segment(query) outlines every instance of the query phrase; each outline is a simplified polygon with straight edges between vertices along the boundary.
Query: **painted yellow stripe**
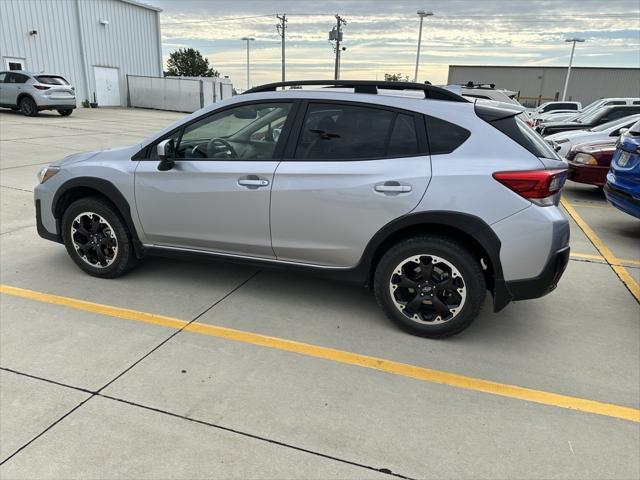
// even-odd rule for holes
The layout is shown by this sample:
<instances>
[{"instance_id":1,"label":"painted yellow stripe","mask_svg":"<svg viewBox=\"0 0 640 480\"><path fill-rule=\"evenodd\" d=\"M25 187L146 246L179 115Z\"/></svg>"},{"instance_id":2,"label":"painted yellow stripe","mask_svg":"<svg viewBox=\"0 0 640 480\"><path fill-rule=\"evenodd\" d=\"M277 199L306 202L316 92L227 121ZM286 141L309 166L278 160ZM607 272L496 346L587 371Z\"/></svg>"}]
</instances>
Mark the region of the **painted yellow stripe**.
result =
<instances>
[{"instance_id":1,"label":"painted yellow stripe","mask_svg":"<svg viewBox=\"0 0 640 480\"><path fill-rule=\"evenodd\" d=\"M591 242L629 290L638 302L640 302L640 286L624 267L620 265L621 261L613 253L582 218L568 201L562 198L561 203L567 212L581 229Z\"/></svg>"},{"instance_id":2,"label":"painted yellow stripe","mask_svg":"<svg viewBox=\"0 0 640 480\"><path fill-rule=\"evenodd\" d=\"M598 254L592 254L575 252L571 252L571 258L580 259L588 259L595 260L603 262L606 262L602 256ZM640 260L628 259L624 259L618 258L618 264L622 266L640 266Z\"/></svg>"},{"instance_id":3,"label":"painted yellow stripe","mask_svg":"<svg viewBox=\"0 0 640 480\"><path fill-rule=\"evenodd\" d=\"M429 382L526 401L637 422L640 422L640 409L633 408L547 392L450 373L335 349L274 337L223 327L204 324L196 322L190 323L186 321L170 317L89 302L0 284L0 293L133 321L137 321L191 332L299 354L351 365L359 366L414 379Z\"/></svg>"}]
</instances>

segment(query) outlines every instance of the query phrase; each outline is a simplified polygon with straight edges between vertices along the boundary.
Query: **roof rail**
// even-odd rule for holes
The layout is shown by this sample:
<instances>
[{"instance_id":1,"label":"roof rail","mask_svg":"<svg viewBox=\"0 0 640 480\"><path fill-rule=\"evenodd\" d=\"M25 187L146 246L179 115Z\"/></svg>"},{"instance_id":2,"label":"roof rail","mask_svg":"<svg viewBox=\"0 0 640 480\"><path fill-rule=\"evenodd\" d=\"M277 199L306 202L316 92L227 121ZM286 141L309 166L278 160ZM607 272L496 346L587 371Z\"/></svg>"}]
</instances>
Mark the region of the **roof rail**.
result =
<instances>
[{"instance_id":1,"label":"roof rail","mask_svg":"<svg viewBox=\"0 0 640 480\"><path fill-rule=\"evenodd\" d=\"M276 82L267 84L252 88L243 93L253 93L275 91L278 87L297 86L308 86L306 85L318 86L341 87L354 88L355 93L378 94L378 89L395 90L410 90L423 91L426 99L443 100L458 102L469 102L463 97L443 88L421 83L362 80L302 80L300 81L294 81Z\"/></svg>"}]
</instances>

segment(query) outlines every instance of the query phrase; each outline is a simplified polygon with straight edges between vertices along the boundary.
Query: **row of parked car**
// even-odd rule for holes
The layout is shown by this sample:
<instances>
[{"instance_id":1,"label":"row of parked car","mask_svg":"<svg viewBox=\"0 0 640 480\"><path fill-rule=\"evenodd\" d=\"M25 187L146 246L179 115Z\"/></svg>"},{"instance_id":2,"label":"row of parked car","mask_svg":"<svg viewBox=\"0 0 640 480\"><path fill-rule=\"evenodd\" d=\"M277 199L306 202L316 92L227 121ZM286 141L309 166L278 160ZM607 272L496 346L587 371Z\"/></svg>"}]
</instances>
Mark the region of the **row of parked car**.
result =
<instances>
[{"instance_id":1,"label":"row of parked car","mask_svg":"<svg viewBox=\"0 0 640 480\"><path fill-rule=\"evenodd\" d=\"M528 124L544 137L568 163L568 179L580 183L594 185L604 190L607 200L619 209L640 219L640 98L604 98L596 101L583 109L578 102L549 102L526 114L530 117Z\"/></svg>"},{"instance_id":2,"label":"row of parked car","mask_svg":"<svg viewBox=\"0 0 640 480\"><path fill-rule=\"evenodd\" d=\"M449 88L470 100L486 104L491 103L520 110L519 118L542 136L568 164L568 179L578 183L593 185L603 190L608 201L619 209L640 219L640 98L605 98L597 100L583 108L581 103L576 101L554 101L544 103L534 109L525 109L516 99L517 92L497 88L493 85L477 85L469 84Z\"/></svg>"}]
</instances>

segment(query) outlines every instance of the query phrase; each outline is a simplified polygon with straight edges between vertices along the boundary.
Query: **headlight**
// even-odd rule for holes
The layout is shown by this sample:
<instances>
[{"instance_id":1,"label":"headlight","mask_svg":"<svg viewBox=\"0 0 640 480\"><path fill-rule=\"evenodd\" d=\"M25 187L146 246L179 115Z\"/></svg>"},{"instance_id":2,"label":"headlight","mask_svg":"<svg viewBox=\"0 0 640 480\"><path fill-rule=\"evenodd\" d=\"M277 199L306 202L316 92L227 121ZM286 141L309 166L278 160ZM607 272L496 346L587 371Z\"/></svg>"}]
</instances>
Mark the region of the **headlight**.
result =
<instances>
[{"instance_id":1,"label":"headlight","mask_svg":"<svg viewBox=\"0 0 640 480\"><path fill-rule=\"evenodd\" d=\"M575 163L577 163L587 165L597 165L598 163L595 157L589 154L583 153L579 153L571 160Z\"/></svg>"},{"instance_id":2,"label":"headlight","mask_svg":"<svg viewBox=\"0 0 640 480\"><path fill-rule=\"evenodd\" d=\"M39 181L39 183L43 183L55 175L60 171L60 167L56 166L46 166L39 171L37 176Z\"/></svg>"}]
</instances>

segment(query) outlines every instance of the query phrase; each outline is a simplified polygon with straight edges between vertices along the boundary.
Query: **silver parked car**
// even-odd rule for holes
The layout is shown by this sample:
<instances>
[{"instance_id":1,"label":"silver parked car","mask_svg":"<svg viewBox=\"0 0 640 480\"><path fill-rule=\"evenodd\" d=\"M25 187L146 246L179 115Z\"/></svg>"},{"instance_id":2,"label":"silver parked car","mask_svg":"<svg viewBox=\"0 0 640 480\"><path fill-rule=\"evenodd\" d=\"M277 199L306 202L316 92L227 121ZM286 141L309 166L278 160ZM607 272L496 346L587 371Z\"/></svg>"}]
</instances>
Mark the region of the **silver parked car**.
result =
<instances>
[{"instance_id":1,"label":"silver parked car","mask_svg":"<svg viewBox=\"0 0 640 480\"><path fill-rule=\"evenodd\" d=\"M310 270L372 287L384 312L402 328L424 337L444 337L464 330L477 315L489 289L496 312L512 301L540 297L555 288L569 260L569 223L557 206L567 167L541 137L516 117L519 111L472 103L445 89L422 84L363 81L306 81L269 84L199 110L138 144L120 148L72 155L43 169L35 193L37 228L41 237L63 243L74 262L88 274L106 278L121 276L147 254L167 252L232 259L255 264ZM282 86L314 84L338 88L278 90ZM408 89L422 91L422 99L389 91Z\"/></svg>"},{"instance_id":2,"label":"silver parked car","mask_svg":"<svg viewBox=\"0 0 640 480\"><path fill-rule=\"evenodd\" d=\"M20 110L25 116L36 116L40 110L57 110L60 115L68 117L76 107L75 89L63 76L27 72L23 71L5 71L0 73L0 107L10 108L14 110Z\"/></svg>"}]
</instances>

